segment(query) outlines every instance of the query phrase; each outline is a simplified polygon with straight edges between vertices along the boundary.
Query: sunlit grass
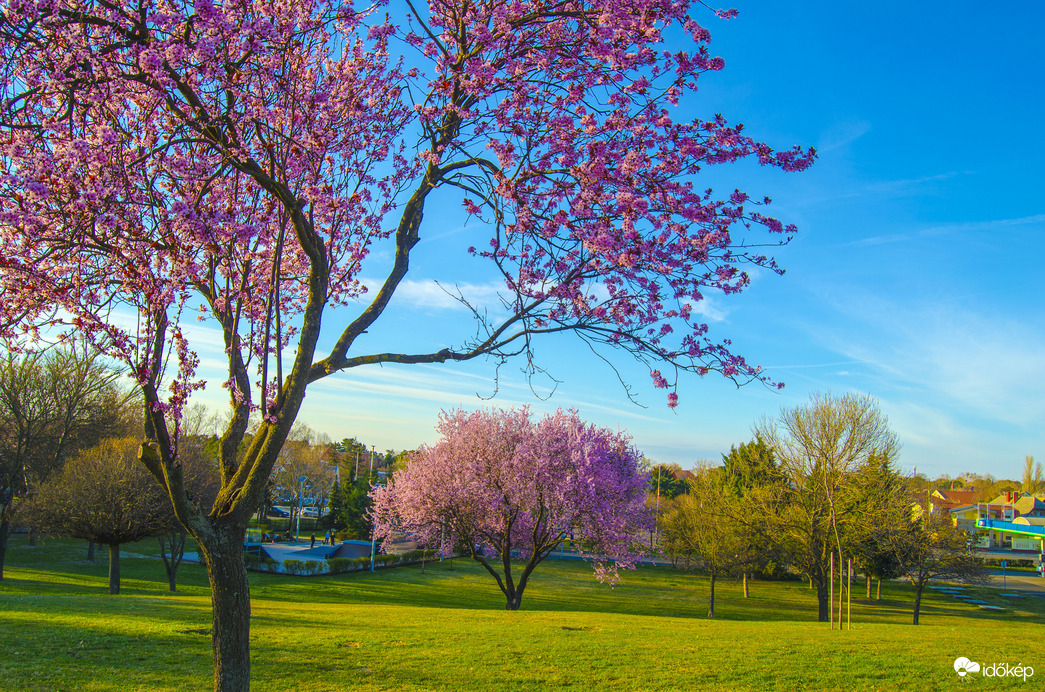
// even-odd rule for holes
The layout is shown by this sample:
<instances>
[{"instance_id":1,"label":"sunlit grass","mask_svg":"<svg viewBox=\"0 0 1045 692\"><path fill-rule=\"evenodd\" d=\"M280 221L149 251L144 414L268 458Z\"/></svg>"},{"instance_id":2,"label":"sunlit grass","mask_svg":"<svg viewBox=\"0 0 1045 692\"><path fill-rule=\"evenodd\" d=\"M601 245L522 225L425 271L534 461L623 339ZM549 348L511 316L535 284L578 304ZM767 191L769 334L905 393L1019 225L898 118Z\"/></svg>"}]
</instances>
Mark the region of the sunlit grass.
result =
<instances>
[{"instance_id":1,"label":"sunlit grass","mask_svg":"<svg viewBox=\"0 0 1045 692\"><path fill-rule=\"evenodd\" d=\"M640 690L719 689L949 689L960 684L951 664L958 655L982 662L1007 661L1045 669L1040 643L1045 632L1045 600L1028 596L1009 601L986 589L984 600L1011 608L992 614L946 596L927 594L920 627L910 625L911 592L905 584L886 584L882 603L853 599L853 631L837 632L815 621L815 597L802 582L755 582L748 600L737 582L720 582L716 595L716 620L707 620L707 579L664 567L640 567L613 590L595 581L587 564L554 560L540 566L518 612L503 611L503 599L490 577L470 562L457 560L391 570L307 578L252 574L253 685L255 690L580 690L618 688ZM122 595L108 596L104 550L98 552L98 564L86 563L83 543L54 540L33 548L14 538L0 598L0 690L205 690L211 686L210 608L206 576L200 565L183 565L177 593L168 593L161 561L125 555L153 552L150 541L124 548ZM1024 687L1023 681L981 680L991 687Z\"/></svg>"}]
</instances>

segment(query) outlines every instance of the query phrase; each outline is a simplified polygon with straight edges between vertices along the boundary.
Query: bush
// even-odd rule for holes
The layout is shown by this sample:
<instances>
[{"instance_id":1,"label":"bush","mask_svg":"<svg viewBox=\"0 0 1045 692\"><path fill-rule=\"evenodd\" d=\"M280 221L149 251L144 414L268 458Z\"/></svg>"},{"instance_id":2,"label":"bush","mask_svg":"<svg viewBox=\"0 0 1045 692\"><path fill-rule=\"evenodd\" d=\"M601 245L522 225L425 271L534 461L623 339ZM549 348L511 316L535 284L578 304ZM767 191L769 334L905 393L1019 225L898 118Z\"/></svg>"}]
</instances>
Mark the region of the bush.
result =
<instances>
[{"instance_id":1,"label":"bush","mask_svg":"<svg viewBox=\"0 0 1045 692\"><path fill-rule=\"evenodd\" d=\"M399 556L403 563L408 563L417 562L427 558L431 553L428 551L421 549L415 549L399 554Z\"/></svg>"},{"instance_id":2,"label":"bush","mask_svg":"<svg viewBox=\"0 0 1045 692\"><path fill-rule=\"evenodd\" d=\"M328 558L326 561L330 573L342 573L352 571L357 571L362 568L357 559L349 558Z\"/></svg>"},{"instance_id":3,"label":"bush","mask_svg":"<svg viewBox=\"0 0 1045 692\"><path fill-rule=\"evenodd\" d=\"M304 561L289 559L283 562L284 569L289 573L300 576L306 576L316 574L324 569L324 563L312 560Z\"/></svg>"}]
</instances>

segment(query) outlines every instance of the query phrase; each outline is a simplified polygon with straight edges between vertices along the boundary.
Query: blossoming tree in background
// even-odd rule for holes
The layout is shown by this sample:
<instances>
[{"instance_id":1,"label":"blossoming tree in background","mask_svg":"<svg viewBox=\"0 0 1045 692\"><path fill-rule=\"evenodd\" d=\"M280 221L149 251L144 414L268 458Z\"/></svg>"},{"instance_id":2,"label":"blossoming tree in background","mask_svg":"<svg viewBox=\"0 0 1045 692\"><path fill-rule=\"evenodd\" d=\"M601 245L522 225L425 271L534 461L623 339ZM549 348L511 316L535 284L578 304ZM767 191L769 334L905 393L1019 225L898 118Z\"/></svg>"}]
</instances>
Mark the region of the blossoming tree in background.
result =
<instances>
[{"instance_id":1,"label":"blossoming tree in background","mask_svg":"<svg viewBox=\"0 0 1045 692\"><path fill-rule=\"evenodd\" d=\"M532 343L544 333L572 332L605 357L621 350L649 365L654 385L671 390L679 372L718 372L736 380L764 379L763 373L709 334L696 309L706 292L733 293L748 285L744 264L779 270L757 247L785 240L792 233L740 190L716 198L695 181L704 166L750 158L788 171L808 166L813 152L771 150L722 118L676 121L678 102L695 91L701 74L724 66L706 50L710 34L697 20L715 19L703 4L660 0L545 0L354 4L337 0L116 0L11 0L0 5L0 333L8 349L32 348L36 338L74 330L132 371L146 398L148 439L139 456L166 491L206 563L212 589L216 689L249 689L249 587L240 555L244 532L310 383L341 370L378 363L427 363L521 356L533 372ZM459 263L463 283L484 263L502 278L503 289L490 306L472 304L478 327L431 349L406 340L390 351L362 351L357 337L380 330L382 314L406 276L423 231L462 222L446 215L424 219L425 206L436 197L459 203L476 237ZM178 454L180 409L201 383L185 319L202 319L218 328L227 355L228 421L219 450L221 492L205 507L188 497ZM236 455L252 415L260 424L243 454ZM378 287L364 296L363 267ZM667 35L686 39L667 46Z\"/></svg>"},{"instance_id":2,"label":"blossoming tree in background","mask_svg":"<svg viewBox=\"0 0 1045 692\"><path fill-rule=\"evenodd\" d=\"M641 455L624 435L583 423L575 412L560 411L535 423L526 409L442 412L438 428L442 438L435 445L422 447L386 487L375 490L373 512L376 538L383 539L407 533L426 546L437 546L446 554L459 545L492 575L506 598L506 610L517 610L534 568L571 538L596 564L596 576L616 581L618 567L633 567L638 536L652 525L652 515L646 505L648 474L641 469ZM513 558L520 569L513 573Z\"/></svg>"}]
</instances>

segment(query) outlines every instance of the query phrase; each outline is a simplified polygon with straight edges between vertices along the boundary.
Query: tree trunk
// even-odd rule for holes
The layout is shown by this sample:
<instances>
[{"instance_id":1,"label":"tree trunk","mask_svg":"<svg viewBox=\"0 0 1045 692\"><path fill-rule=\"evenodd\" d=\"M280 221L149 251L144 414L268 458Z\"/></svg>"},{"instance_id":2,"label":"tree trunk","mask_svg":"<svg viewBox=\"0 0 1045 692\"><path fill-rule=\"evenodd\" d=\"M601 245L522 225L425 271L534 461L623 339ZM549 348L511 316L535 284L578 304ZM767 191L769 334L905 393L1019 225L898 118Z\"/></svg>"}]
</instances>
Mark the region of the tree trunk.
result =
<instances>
[{"instance_id":1,"label":"tree trunk","mask_svg":"<svg viewBox=\"0 0 1045 692\"><path fill-rule=\"evenodd\" d=\"M0 581L3 581L4 577L4 569L8 539L10 534L10 522L6 519L0 522Z\"/></svg>"},{"instance_id":2,"label":"tree trunk","mask_svg":"<svg viewBox=\"0 0 1045 692\"><path fill-rule=\"evenodd\" d=\"M161 556L163 560L169 584L169 591L176 592L176 576L179 565L183 558L186 538L186 534L182 532L173 534L161 534L158 538L161 550ZM169 545L169 556L168 553L168 543Z\"/></svg>"},{"instance_id":3,"label":"tree trunk","mask_svg":"<svg viewBox=\"0 0 1045 692\"><path fill-rule=\"evenodd\" d=\"M250 649L249 645L250 609L249 583L242 555L243 551L242 541L246 530L240 527L225 525L215 527L213 535L204 539L196 537L208 573L212 602L212 640L214 660L214 688L216 692L248 692L250 685Z\"/></svg>"},{"instance_id":4,"label":"tree trunk","mask_svg":"<svg viewBox=\"0 0 1045 692\"><path fill-rule=\"evenodd\" d=\"M28 530L28 534L27 545L35 547L36 543L35 542L35 531L31 525Z\"/></svg>"},{"instance_id":5,"label":"tree trunk","mask_svg":"<svg viewBox=\"0 0 1045 692\"><path fill-rule=\"evenodd\" d=\"M830 618L830 597L829 590L830 584L823 582L818 582L816 585L818 605L818 622L828 622Z\"/></svg>"},{"instance_id":6,"label":"tree trunk","mask_svg":"<svg viewBox=\"0 0 1045 692\"><path fill-rule=\"evenodd\" d=\"M924 586L924 582L915 583L915 596L913 616L913 625L919 625L919 619L920 603Z\"/></svg>"},{"instance_id":7,"label":"tree trunk","mask_svg":"<svg viewBox=\"0 0 1045 692\"><path fill-rule=\"evenodd\" d=\"M95 560L95 551L96 545L94 541L88 541L87 560L93 563Z\"/></svg>"},{"instance_id":8,"label":"tree trunk","mask_svg":"<svg viewBox=\"0 0 1045 692\"><path fill-rule=\"evenodd\" d=\"M871 600L872 594L871 592L872 588L872 578L869 573L865 573L866 585L866 596L867 600Z\"/></svg>"},{"instance_id":9,"label":"tree trunk","mask_svg":"<svg viewBox=\"0 0 1045 692\"><path fill-rule=\"evenodd\" d=\"M876 600L881 600L881 596L882 582L881 578L878 578L877 583L877 593Z\"/></svg>"},{"instance_id":10,"label":"tree trunk","mask_svg":"<svg viewBox=\"0 0 1045 692\"><path fill-rule=\"evenodd\" d=\"M109 594L115 595L120 593L120 568L119 559L120 547L119 543L109 544Z\"/></svg>"},{"instance_id":11,"label":"tree trunk","mask_svg":"<svg viewBox=\"0 0 1045 692\"><path fill-rule=\"evenodd\" d=\"M749 574L745 571L743 574L743 589L744 599L749 598Z\"/></svg>"},{"instance_id":12,"label":"tree trunk","mask_svg":"<svg viewBox=\"0 0 1045 692\"><path fill-rule=\"evenodd\" d=\"M708 618L714 618L715 590L716 576L713 571L710 575L710 586Z\"/></svg>"}]
</instances>

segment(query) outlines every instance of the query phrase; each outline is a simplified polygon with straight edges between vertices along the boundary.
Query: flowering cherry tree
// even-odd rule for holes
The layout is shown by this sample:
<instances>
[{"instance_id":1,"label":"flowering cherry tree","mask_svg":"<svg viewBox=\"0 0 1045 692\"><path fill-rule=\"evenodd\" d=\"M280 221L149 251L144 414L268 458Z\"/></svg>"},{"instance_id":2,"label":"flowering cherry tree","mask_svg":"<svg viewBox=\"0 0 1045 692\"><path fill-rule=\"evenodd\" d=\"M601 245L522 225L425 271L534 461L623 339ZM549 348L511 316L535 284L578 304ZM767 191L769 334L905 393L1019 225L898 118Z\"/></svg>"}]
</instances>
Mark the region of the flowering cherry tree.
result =
<instances>
[{"instance_id":1,"label":"flowering cherry tree","mask_svg":"<svg viewBox=\"0 0 1045 692\"><path fill-rule=\"evenodd\" d=\"M506 609L517 610L534 568L572 536L595 563L598 578L616 580L618 566L634 567L635 537L652 526L652 516L647 506L647 474L640 469L641 456L624 435L583 423L574 412L559 412L534 423L525 409L442 413L438 427L442 439L433 446L423 446L385 488L375 490L373 511L375 536L380 539L409 532L425 545L435 545L446 554L459 544L493 576L507 600ZM517 577L513 572L512 559L523 563Z\"/></svg>"},{"instance_id":2,"label":"flowering cherry tree","mask_svg":"<svg viewBox=\"0 0 1045 692\"><path fill-rule=\"evenodd\" d=\"M674 407L678 374L718 372L739 382L766 376L709 334L696 309L706 292L733 293L748 285L745 264L780 270L758 247L785 241L792 232L743 191L717 196L695 184L702 167L748 158L789 171L809 166L813 151L773 150L722 118L678 120L675 106L724 62L708 53L709 32L698 22L716 18L703 4L680 0L429 0L381 0L357 5L347 0L3 0L0 13L0 338L14 351L68 328L77 332L132 371L146 398L149 435L139 457L168 492L179 518L199 544L213 586L215 687L240 691L249 688L249 589L239 554L245 528L310 383L341 370L377 363L427 363L521 356L533 370L531 344L543 333L572 332L604 357L616 349L648 363L653 383ZM408 342L389 352L362 352L356 339L374 329L408 271L423 228L426 203L448 197L485 230L469 251L473 263L487 262L504 282L493 312L471 303L478 327L428 351ZM184 320L206 320L220 329L227 359L229 422L218 451L222 488L212 506L202 507L187 496L178 451L180 410L201 383ZM236 455L252 415L261 422L244 455ZM365 292L363 269L383 276L372 293ZM392 261L374 264L373 249L387 250ZM687 38L666 51L667 35Z\"/></svg>"}]
</instances>

